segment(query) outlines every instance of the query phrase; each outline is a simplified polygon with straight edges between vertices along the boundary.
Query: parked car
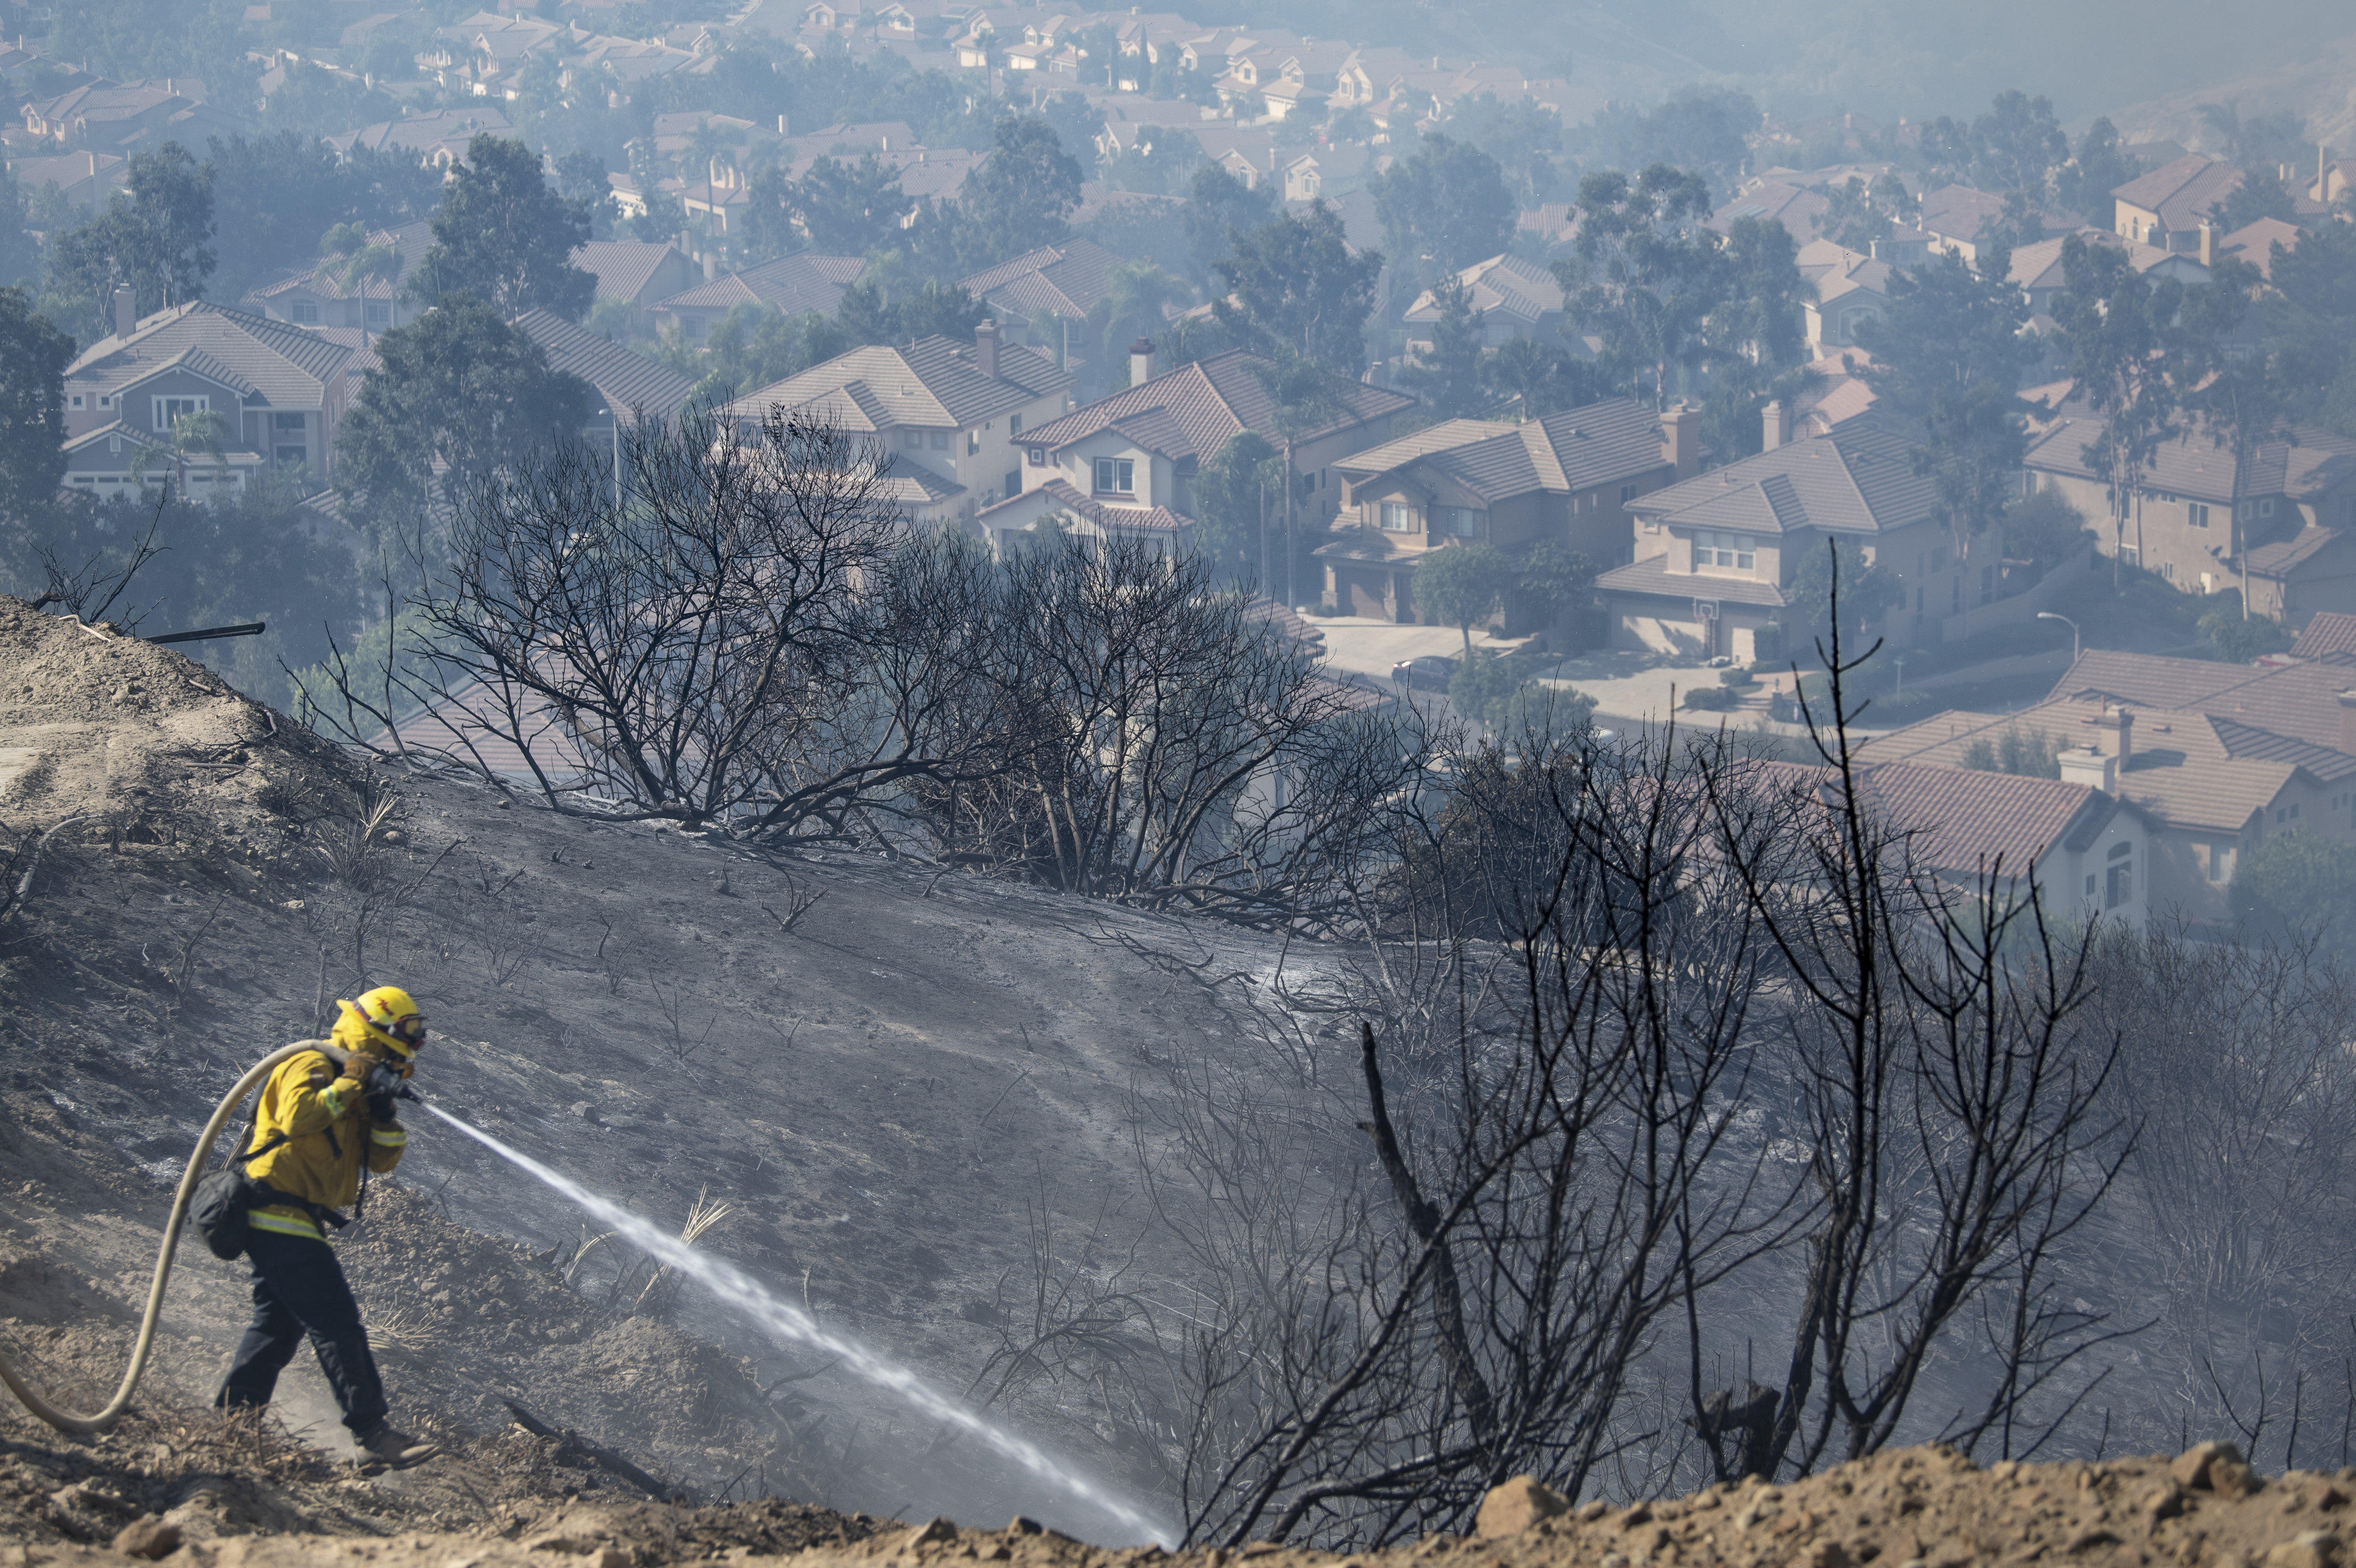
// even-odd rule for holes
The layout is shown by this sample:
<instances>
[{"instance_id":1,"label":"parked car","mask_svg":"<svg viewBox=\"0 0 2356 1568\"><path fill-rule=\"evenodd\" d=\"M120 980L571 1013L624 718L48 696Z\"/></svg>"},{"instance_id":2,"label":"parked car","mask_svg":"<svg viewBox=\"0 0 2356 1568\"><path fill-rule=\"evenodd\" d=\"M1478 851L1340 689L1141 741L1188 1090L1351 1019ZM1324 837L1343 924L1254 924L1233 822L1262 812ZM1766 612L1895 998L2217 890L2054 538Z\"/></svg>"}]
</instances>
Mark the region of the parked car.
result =
<instances>
[{"instance_id":1,"label":"parked car","mask_svg":"<svg viewBox=\"0 0 2356 1568\"><path fill-rule=\"evenodd\" d=\"M1392 668L1390 677L1394 683L1405 689L1447 692L1459 661L1445 656L1428 655L1397 662Z\"/></svg>"}]
</instances>

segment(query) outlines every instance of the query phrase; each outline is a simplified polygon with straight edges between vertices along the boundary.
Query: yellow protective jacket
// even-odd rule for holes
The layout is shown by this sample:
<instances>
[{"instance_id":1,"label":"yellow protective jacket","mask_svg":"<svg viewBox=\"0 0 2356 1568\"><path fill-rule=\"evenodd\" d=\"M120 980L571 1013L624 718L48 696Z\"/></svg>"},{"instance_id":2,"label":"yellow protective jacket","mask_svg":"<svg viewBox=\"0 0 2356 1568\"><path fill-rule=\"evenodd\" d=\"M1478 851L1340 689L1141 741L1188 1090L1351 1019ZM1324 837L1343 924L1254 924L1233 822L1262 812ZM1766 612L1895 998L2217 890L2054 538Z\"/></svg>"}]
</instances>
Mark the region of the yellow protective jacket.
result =
<instances>
[{"instance_id":1,"label":"yellow protective jacket","mask_svg":"<svg viewBox=\"0 0 2356 1568\"><path fill-rule=\"evenodd\" d=\"M276 1069L262 1089L249 1153L284 1133L285 1140L246 1165L250 1177L290 1197L331 1208L346 1208L356 1199L363 1158L369 1170L382 1174L398 1165L407 1137L397 1121L376 1122L366 1111L361 1079L369 1064L366 1057L351 1056L352 1072L344 1071L322 1050L292 1057ZM256 1204L248 1216L253 1229L326 1240L321 1225L298 1207ZM344 1021L339 1021L333 1044L348 1048Z\"/></svg>"}]
</instances>

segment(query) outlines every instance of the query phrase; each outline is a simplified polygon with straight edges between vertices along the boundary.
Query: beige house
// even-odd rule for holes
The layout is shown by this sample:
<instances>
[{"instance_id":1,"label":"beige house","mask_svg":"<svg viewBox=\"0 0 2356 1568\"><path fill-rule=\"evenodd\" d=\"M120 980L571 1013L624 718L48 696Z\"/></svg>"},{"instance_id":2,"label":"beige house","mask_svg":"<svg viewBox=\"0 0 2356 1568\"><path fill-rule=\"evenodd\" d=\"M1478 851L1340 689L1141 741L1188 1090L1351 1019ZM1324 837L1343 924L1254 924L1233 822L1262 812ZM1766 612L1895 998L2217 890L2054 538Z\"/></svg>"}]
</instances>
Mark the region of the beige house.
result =
<instances>
[{"instance_id":1,"label":"beige house","mask_svg":"<svg viewBox=\"0 0 2356 1568\"><path fill-rule=\"evenodd\" d=\"M187 493L200 497L241 486L254 471L292 469L315 489L331 480L333 435L358 381L347 373L358 350L317 332L199 301L134 320L131 289L116 290L114 330L80 353L64 373L67 489L102 497L128 493L182 466L176 458L166 469L140 462L143 448L169 449L183 415L218 414L222 456L190 456L186 463ZM134 467L150 468L144 481Z\"/></svg>"},{"instance_id":2,"label":"beige house","mask_svg":"<svg viewBox=\"0 0 2356 1568\"><path fill-rule=\"evenodd\" d=\"M1600 575L1596 585L1611 617L1613 646L1688 657L1729 656L1740 662L1783 658L1787 637L1798 635L1787 591L1804 559L1837 539L1855 545L1867 564L1887 569L1899 594L1879 623L1879 635L1899 647L1938 639L1946 619L1996 601L2000 585L2000 542L1993 532L1959 541L1949 531L1930 480L1916 471L1911 443L1869 420L1793 441L1783 408L1771 403L1765 413L1767 450L1632 500L1633 560Z\"/></svg>"},{"instance_id":3,"label":"beige house","mask_svg":"<svg viewBox=\"0 0 2356 1568\"><path fill-rule=\"evenodd\" d=\"M2105 422L2073 404L2032 438L2022 463L2027 489L2060 494L2086 520L2096 549L2147 569L2187 593L2244 590L2250 611L2297 626L2320 610L2356 611L2356 442L2314 426L2297 428L2291 441L2267 441L2254 453L2242 486L2241 516L2234 518L2235 454L2203 427L2184 431L2160 447L2128 501L2124 533L2114 524L2110 489L2095 474L2086 450L2103 438Z\"/></svg>"},{"instance_id":4,"label":"beige house","mask_svg":"<svg viewBox=\"0 0 2356 1568\"><path fill-rule=\"evenodd\" d=\"M1813 359L1856 345L1858 328L1887 317L1890 283L1896 271L1891 263L1845 248L1829 240L1814 240L1800 245L1796 261L1802 278L1813 290L1814 297L1803 305L1804 340Z\"/></svg>"},{"instance_id":5,"label":"beige house","mask_svg":"<svg viewBox=\"0 0 2356 1568\"><path fill-rule=\"evenodd\" d=\"M2199 154L2186 154L2114 189L2115 231L2125 238L2168 251L2198 250L2202 243L2201 231L2210 225L2212 209L2241 187L2244 176L2233 165Z\"/></svg>"},{"instance_id":6,"label":"beige house","mask_svg":"<svg viewBox=\"0 0 2356 1568\"><path fill-rule=\"evenodd\" d=\"M806 410L833 420L848 431L872 437L893 459L893 477L905 491L900 499L913 521L966 524L1020 484L1022 465L1015 441L1068 411L1072 378L1037 350L1001 343L995 325L985 320L969 346L937 335L901 348L869 345L732 401L723 412L747 430L774 410Z\"/></svg>"},{"instance_id":7,"label":"beige house","mask_svg":"<svg viewBox=\"0 0 2356 1568\"><path fill-rule=\"evenodd\" d=\"M1468 419L1449 420L1341 459L1333 467L1344 485L1336 540L1318 549L1324 598L1337 612L1408 622L1417 619L1414 583L1418 564L1431 553L1462 543L1488 544L1515 557L1544 542L1575 551L1600 565L1630 560L1629 504L1696 471L1698 414L1680 408L1662 415L1619 398L1516 424ZM1535 609L1509 601L1500 613L1509 634L1540 629Z\"/></svg>"},{"instance_id":8,"label":"beige house","mask_svg":"<svg viewBox=\"0 0 2356 1568\"><path fill-rule=\"evenodd\" d=\"M1050 423L1026 424L1019 442L1023 454L1019 488L1001 491L1012 497L983 510L981 521L993 541L1001 544L1052 514L1076 514L1075 495L1099 508L1119 510L1091 526L1148 525L1145 515L1159 508L1190 522L1195 513L1191 484L1200 467L1238 433L1251 429L1275 441L1274 406L1259 377L1266 361L1237 349L1154 376L1151 345L1141 342L1132 348L1131 385ZM1295 516L1313 527L1334 515L1342 486L1334 464L1385 439L1394 417L1415 405L1412 397L1362 382L1335 382L1342 411L1331 422L1303 434L1295 443L1294 466L1309 492Z\"/></svg>"},{"instance_id":9,"label":"beige house","mask_svg":"<svg viewBox=\"0 0 2356 1568\"><path fill-rule=\"evenodd\" d=\"M1516 338L1534 337L1559 345L1565 315L1562 284L1547 268L1510 254L1501 254L1460 270L1455 279L1469 292L1472 307L1482 313L1483 346L1495 348ZM1428 349L1443 307L1435 290L1425 290L1404 315L1407 347L1411 354Z\"/></svg>"},{"instance_id":10,"label":"beige house","mask_svg":"<svg viewBox=\"0 0 2356 1568\"><path fill-rule=\"evenodd\" d=\"M2016 714L1947 713L1865 742L1858 755L1869 765L1902 761L1950 768L1991 768L2008 746L2029 739L2058 754L2062 779L2091 784L2138 811L2149 826L2148 870L2141 875L2153 912L2206 921L2230 918L2226 892L2242 860L2270 835L2297 829L2344 841L2356 836L2356 755L2297 740L2223 715L2186 709L2129 707L2091 693L2055 697Z\"/></svg>"}]
</instances>

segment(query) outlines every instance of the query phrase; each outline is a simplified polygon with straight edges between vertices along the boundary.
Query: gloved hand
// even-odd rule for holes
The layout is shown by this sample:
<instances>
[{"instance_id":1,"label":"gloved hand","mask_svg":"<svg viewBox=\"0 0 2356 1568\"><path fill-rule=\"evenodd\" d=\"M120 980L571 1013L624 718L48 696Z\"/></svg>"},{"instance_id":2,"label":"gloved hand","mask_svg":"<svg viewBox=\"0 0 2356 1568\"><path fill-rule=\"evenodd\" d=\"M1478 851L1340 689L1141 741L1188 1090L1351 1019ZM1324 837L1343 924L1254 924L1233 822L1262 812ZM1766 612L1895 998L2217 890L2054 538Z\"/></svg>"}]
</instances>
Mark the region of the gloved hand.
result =
<instances>
[{"instance_id":1,"label":"gloved hand","mask_svg":"<svg viewBox=\"0 0 2356 1568\"><path fill-rule=\"evenodd\" d=\"M402 1086L402 1076L396 1069L380 1061L369 1063L362 1079L366 1108L371 1119L379 1123L391 1123L396 1117L395 1098Z\"/></svg>"}]
</instances>

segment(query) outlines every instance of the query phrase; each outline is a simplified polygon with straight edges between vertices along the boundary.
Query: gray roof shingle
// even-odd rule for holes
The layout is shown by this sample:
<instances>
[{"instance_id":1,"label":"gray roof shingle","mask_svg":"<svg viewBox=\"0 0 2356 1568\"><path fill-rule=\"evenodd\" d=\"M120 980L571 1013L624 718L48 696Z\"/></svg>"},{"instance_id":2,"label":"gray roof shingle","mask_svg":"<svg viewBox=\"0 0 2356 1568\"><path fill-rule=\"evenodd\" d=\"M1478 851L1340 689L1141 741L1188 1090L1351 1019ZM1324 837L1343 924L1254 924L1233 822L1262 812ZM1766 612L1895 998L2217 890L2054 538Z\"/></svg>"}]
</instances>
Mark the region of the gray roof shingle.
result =
<instances>
[{"instance_id":1,"label":"gray roof shingle","mask_svg":"<svg viewBox=\"0 0 2356 1568\"><path fill-rule=\"evenodd\" d=\"M356 350L303 328L198 301L149 316L126 337L107 336L89 346L68 369L65 379L78 390L90 389L108 397L169 369L184 367L277 408L319 408L325 405L328 388L340 380Z\"/></svg>"}]
</instances>

